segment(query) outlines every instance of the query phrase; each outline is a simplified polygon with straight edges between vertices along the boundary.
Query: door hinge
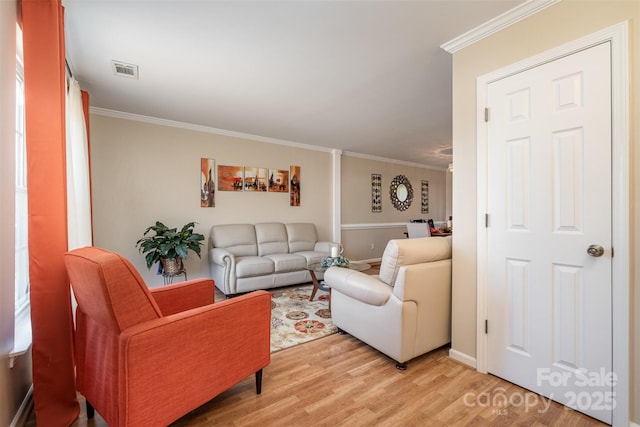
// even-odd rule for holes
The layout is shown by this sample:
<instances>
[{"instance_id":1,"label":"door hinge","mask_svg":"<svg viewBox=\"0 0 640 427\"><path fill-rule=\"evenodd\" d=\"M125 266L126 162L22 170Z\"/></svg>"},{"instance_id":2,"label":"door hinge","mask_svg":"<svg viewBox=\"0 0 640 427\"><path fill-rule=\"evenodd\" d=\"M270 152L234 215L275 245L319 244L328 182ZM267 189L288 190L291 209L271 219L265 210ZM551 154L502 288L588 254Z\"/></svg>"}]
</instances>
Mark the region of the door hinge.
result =
<instances>
[{"instance_id":1,"label":"door hinge","mask_svg":"<svg viewBox=\"0 0 640 427\"><path fill-rule=\"evenodd\" d=\"M488 334L488 319L485 319L485 334Z\"/></svg>"},{"instance_id":2,"label":"door hinge","mask_svg":"<svg viewBox=\"0 0 640 427\"><path fill-rule=\"evenodd\" d=\"M488 228L489 224L489 215L487 212L485 215L485 228Z\"/></svg>"},{"instance_id":3,"label":"door hinge","mask_svg":"<svg viewBox=\"0 0 640 427\"><path fill-rule=\"evenodd\" d=\"M487 107L485 107L484 112L484 121L487 122L489 121L489 108Z\"/></svg>"},{"instance_id":4,"label":"door hinge","mask_svg":"<svg viewBox=\"0 0 640 427\"><path fill-rule=\"evenodd\" d=\"M611 256L613 259L614 255L614 249L612 246L611 251Z\"/></svg>"}]
</instances>

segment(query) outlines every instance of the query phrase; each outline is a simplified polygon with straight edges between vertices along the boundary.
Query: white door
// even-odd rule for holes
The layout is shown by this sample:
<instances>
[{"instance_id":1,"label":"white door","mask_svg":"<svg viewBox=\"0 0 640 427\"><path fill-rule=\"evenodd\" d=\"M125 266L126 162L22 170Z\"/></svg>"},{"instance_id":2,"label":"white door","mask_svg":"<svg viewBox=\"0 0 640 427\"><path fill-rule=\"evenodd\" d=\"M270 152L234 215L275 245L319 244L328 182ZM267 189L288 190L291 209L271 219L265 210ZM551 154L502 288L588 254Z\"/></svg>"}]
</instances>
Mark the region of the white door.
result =
<instances>
[{"instance_id":1,"label":"white door","mask_svg":"<svg viewBox=\"0 0 640 427\"><path fill-rule=\"evenodd\" d=\"M612 260L611 235L611 88L610 43L607 42L492 83L488 87L489 120L487 129L488 211L488 352L487 367L489 372L610 424L615 399L613 395L611 285ZM592 256L586 250L595 244ZM597 257L599 247L605 250Z\"/></svg>"}]
</instances>

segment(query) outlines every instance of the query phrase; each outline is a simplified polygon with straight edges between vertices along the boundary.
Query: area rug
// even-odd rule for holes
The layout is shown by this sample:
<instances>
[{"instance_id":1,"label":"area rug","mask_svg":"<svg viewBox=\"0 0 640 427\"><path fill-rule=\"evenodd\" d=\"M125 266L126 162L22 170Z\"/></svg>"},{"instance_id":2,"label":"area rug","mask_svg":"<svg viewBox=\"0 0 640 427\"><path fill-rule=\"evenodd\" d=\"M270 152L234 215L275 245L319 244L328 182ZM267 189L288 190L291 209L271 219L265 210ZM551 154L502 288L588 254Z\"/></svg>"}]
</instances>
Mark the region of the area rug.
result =
<instances>
[{"instance_id":1,"label":"area rug","mask_svg":"<svg viewBox=\"0 0 640 427\"><path fill-rule=\"evenodd\" d=\"M271 353L336 333L338 329L332 323L330 310L328 309L329 295L326 291L318 290L313 301L309 301L313 286L309 284L287 288L283 288L272 292L271 345Z\"/></svg>"}]
</instances>

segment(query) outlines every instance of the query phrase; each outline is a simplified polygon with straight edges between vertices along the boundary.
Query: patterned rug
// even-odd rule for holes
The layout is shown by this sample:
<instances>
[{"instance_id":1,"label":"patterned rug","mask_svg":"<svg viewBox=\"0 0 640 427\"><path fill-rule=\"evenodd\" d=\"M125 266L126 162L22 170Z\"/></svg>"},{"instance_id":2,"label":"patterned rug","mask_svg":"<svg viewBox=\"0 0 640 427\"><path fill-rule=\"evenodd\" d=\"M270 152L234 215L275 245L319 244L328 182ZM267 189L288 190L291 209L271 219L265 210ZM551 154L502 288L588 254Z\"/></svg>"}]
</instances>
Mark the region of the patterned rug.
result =
<instances>
[{"instance_id":1,"label":"patterned rug","mask_svg":"<svg viewBox=\"0 0 640 427\"><path fill-rule=\"evenodd\" d=\"M309 300L313 286L310 284L278 289L272 292L271 345L271 353L332 334L337 332L337 328L332 324L330 310L328 309L329 293L318 289L313 302Z\"/></svg>"}]
</instances>

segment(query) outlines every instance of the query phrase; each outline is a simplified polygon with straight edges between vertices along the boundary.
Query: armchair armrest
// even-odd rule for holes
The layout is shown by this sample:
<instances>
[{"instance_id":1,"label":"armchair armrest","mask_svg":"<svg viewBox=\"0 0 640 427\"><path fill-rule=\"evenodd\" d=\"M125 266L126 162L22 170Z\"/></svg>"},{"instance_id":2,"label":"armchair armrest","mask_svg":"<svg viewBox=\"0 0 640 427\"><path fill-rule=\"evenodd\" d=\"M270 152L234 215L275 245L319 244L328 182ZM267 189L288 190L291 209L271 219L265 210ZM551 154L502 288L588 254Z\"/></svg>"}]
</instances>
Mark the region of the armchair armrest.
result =
<instances>
[{"instance_id":1,"label":"armchair armrest","mask_svg":"<svg viewBox=\"0 0 640 427\"><path fill-rule=\"evenodd\" d=\"M214 303L214 282L210 279L193 279L193 280L182 282L167 286L150 289L151 294L158 305L163 315L165 316Z\"/></svg>"},{"instance_id":2,"label":"armchair armrest","mask_svg":"<svg viewBox=\"0 0 640 427\"><path fill-rule=\"evenodd\" d=\"M119 383L119 406L122 416L127 417L127 425L145 425L145 419L129 419L132 414L154 413L156 419L174 420L190 409L193 402L205 402L243 379L268 365L270 360L271 295L264 291L257 291L239 297L142 323L123 331L119 339L119 356L121 368L128 374Z\"/></svg>"},{"instance_id":3,"label":"armchair armrest","mask_svg":"<svg viewBox=\"0 0 640 427\"><path fill-rule=\"evenodd\" d=\"M330 288L354 299L372 305L379 306L384 305L391 295L392 288L381 281L377 278L358 271L339 267L331 267L324 273L324 279Z\"/></svg>"}]
</instances>

